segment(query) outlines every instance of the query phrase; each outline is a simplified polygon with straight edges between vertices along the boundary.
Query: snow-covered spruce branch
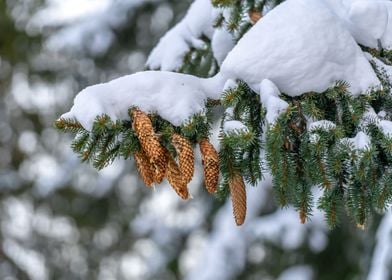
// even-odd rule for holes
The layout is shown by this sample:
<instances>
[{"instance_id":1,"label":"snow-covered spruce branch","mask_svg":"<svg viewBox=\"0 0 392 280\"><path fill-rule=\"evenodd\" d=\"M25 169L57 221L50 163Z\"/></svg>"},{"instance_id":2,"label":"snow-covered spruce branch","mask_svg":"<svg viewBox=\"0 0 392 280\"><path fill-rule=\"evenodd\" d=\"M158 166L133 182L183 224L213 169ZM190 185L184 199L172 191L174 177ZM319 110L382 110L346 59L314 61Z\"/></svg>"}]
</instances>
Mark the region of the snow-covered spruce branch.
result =
<instances>
[{"instance_id":1,"label":"snow-covered spruce branch","mask_svg":"<svg viewBox=\"0 0 392 280\"><path fill-rule=\"evenodd\" d=\"M317 185L324 190L317 206L325 211L329 226L335 226L339 221L340 212L345 209L358 225L363 228L373 210L383 211L390 205L392 198L392 173L391 169L392 125L391 119L392 99L391 91L392 79L392 5L390 1L346 1L344 5L330 0L288 0L273 9L244 34L220 65L220 71L212 78L201 78L191 75L161 71L145 71L86 88L76 96L73 107L55 123L59 129L78 132L72 147L85 160L92 159L96 168L102 168L118 156L129 158L135 155L141 175L147 184L160 183L165 176L181 198L188 198L186 174L192 174L193 157L188 146L199 144L203 157L205 181L209 191L215 192L220 169L221 180L217 193L222 196L231 193L236 221L238 225L244 221L246 210L246 194L244 180L254 185L261 179L263 168L267 168L273 176L274 189L281 205L293 205L299 212L301 222L305 222L311 214L314 203L310 187ZM221 132L220 167L215 149L208 142L212 110L216 106L224 106ZM170 41L164 39L153 53L150 62L168 59L176 64L180 63L176 55L169 59L163 50ZM178 25L166 36L182 37ZM239 12L228 1L224 6L232 15ZM195 21L191 10L180 26ZM184 145L176 146L173 135L180 136ZM262 162L259 154L264 148L267 162ZM197 0L193 9L204 0ZM198 28L195 36L203 35Z\"/></svg>"}]
</instances>

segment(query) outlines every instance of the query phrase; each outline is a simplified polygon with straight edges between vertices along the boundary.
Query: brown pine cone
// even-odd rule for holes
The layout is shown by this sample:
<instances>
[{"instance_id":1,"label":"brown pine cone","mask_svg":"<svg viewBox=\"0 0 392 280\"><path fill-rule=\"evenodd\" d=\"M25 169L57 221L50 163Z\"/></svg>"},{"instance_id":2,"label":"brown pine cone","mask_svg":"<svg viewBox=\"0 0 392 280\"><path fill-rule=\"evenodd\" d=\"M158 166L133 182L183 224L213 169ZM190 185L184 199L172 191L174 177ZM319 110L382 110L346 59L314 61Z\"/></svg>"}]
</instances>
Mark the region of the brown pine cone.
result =
<instances>
[{"instance_id":1,"label":"brown pine cone","mask_svg":"<svg viewBox=\"0 0 392 280\"><path fill-rule=\"evenodd\" d=\"M202 157L202 162L204 171L205 183L207 190L211 193L215 193L217 189L219 177L219 158L218 153L208 139L205 139L201 141L200 140L199 145Z\"/></svg>"},{"instance_id":2,"label":"brown pine cone","mask_svg":"<svg viewBox=\"0 0 392 280\"><path fill-rule=\"evenodd\" d=\"M246 196L246 190L244 182L242 177L239 173L235 173L233 177L231 179L229 183L230 190L232 201L233 209L233 213L237 227L243 224L245 220L246 216L247 207Z\"/></svg>"},{"instance_id":3,"label":"brown pine cone","mask_svg":"<svg viewBox=\"0 0 392 280\"><path fill-rule=\"evenodd\" d=\"M305 224L306 222L306 215L304 210L300 210L300 220L301 224Z\"/></svg>"},{"instance_id":4,"label":"brown pine cone","mask_svg":"<svg viewBox=\"0 0 392 280\"><path fill-rule=\"evenodd\" d=\"M188 190L187 185L177 164L174 159L170 156L168 162L168 164L166 172L166 176L168 181L177 194L183 199L187 199L189 198L189 194Z\"/></svg>"},{"instance_id":5,"label":"brown pine cone","mask_svg":"<svg viewBox=\"0 0 392 280\"><path fill-rule=\"evenodd\" d=\"M144 151L141 148L141 150L135 153L134 155L138 171L144 182L148 187L152 187L154 183L154 172L153 167L150 163L148 158Z\"/></svg>"},{"instance_id":6,"label":"brown pine cone","mask_svg":"<svg viewBox=\"0 0 392 280\"><path fill-rule=\"evenodd\" d=\"M133 123L133 127L137 136L140 142L142 148L145 152L150 162L154 169L154 182L161 183L165 175L166 171L167 162L167 158L165 154L165 150L160 143L157 136L155 135L151 121L147 114L138 109L134 109L132 112Z\"/></svg>"},{"instance_id":7,"label":"brown pine cone","mask_svg":"<svg viewBox=\"0 0 392 280\"><path fill-rule=\"evenodd\" d=\"M151 157L150 160L152 167L153 165L154 173L154 181L158 183L158 184L162 183L163 179L165 178L168 161L169 160L168 155L165 148L161 146L162 151L161 149L158 154L160 155L156 157L155 158L155 162Z\"/></svg>"},{"instance_id":8,"label":"brown pine cone","mask_svg":"<svg viewBox=\"0 0 392 280\"><path fill-rule=\"evenodd\" d=\"M194 173L194 152L191 143L184 137L178 134L173 134L171 139L172 143L176 150L178 155L179 163L179 168L181 172L186 183L188 183L192 180Z\"/></svg>"},{"instance_id":9,"label":"brown pine cone","mask_svg":"<svg viewBox=\"0 0 392 280\"><path fill-rule=\"evenodd\" d=\"M140 141L143 142L147 139L145 138L151 137L155 135L151 121L147 114L142 111L138 109L133 109L132 112L133 123L133 127Z\"/></svg>"}]
</instances>

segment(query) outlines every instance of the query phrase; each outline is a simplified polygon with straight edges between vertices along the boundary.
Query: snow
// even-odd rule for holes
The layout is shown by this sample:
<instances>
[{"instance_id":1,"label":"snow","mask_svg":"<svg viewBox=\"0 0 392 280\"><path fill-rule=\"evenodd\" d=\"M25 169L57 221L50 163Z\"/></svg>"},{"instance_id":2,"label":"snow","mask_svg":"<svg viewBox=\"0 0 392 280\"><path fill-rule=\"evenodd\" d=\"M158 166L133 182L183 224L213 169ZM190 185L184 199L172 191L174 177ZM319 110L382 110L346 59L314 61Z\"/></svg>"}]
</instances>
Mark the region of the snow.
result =
<instances>
[{"instance_id":1,"label":"snow","mask_svg":"<svg viewBox=\"0 0 392 280\"><path fill-rule=\"evenodd\" d=\"M313 133L309 135L309 139L310 143L315 144L317 144L318 143L320 139L320 135L318 134Z\"/></svg>"},{"instance_id":2,"label":"snow","mask_svg":"<svg viewBox=\"0 0 392 280\"><path fill-rule=\"evenodd\" d=\"M361 131L359 132L358 132L355 138L355 145L359 150L363 150L369 147L371 141L368 135Z\"/></svg>"},{"instance_id":3,"label":"snow","mask_svg":"<svg viewBox=\"0 0 392 280\"><path fill-rule=\"evenodd\" d=\"M349 13L349 20L353 23L355 27L353 35L359 43L372 48L379 48L379 42L384 49L392 49L392 3L386 0L372 1L359 0L352 2Z\"/></svg>"},{"instance_id":4,"label":"snow","mask_svg":"<svg viewBox=\"0 0 392 280\"><path fill-rule=\"evenodd\" d=\"M92 4L92 0L73 0L69 1L51 0L46 2L46 7L36 13L28 23L28 27L34 29L41 29L45 27L57 28L61 25L65 25L57 31L53 33L45 42L45 47L51 51L66 51L68 50L81 52L85 50L94 55L100 55L106 52L115 38L115 34L114 29L122 24L126 21L132 10L149 2L154 2L159 0L128 0L114 1L106 0L96 1Z\"/></svg>"},{"instance_id":5,"label":"snow","mask_svg":"<svg viewBox=\"0 0 392 280\"><path fill-rule=\"evenodd\" d=\"M184 57L192 47L202 49L206 47L204 42L200 39L204 34L207 38L211 38L213 34L213 23L214 19L213 14L213 8L210 0L196 0L189 9L185 17L174 27L162 37L156 47L154 48L149 57L146 64L151 69L158 69L170 71L177 70L182 66Z\"/></svg>"},{"instance_id":6,"label":"snow","mask_svg":"<svg viewBox=\"0 0 392 280\"><path fill-rule=\"evenodd\" d=\"M45 260L44 255L40 253L30 249L24 247L20 244L11 238L6 238L2 243L2 248L5 255L10 259L22 270L27 274L29 279L36 280L44 280L49 279L49 274L48 269L45 265Z\"/></svg>"},{"instance_id":7,"label":"snow","mask_svg":"<svg viewBox=\"0 0 392 280\"><path fill-rule=\"evenodd\" d=\"M211 43L213 54L219 65L221 65L224 60L229 52L232 50L235 45L235 41L233 37L226 29L222 28L220 28L215 31L212 38Z\"/></svg>"},{"instance_id":8,"label":"snow","mask_svg":"<svg viewBox=\"0 0 392 280\"><path fill-rule=\"evenodd\" d=\"M272 179L270 175L266 174L265 179L259 182L258 186L254 188L247 188L248 193L247 198L248 207L247 216L247 222L239 228L233 222L231 201L227 200L225 204L220 208L214 219L212 231L204 245L202 251L190 273L188 273L186 279L190 280L225 279L235 279L238 274L246 267L246 252L254 243L263 247L263 242L271 242L280 246L283 250L298 249L306 240L306 233L311 230L316 234L319 240L326 239L326 233L327 227L323 215L320 210L315 209L313 213L312 220L308 224L303 225L298 222L298 214L293 208L283 209L278 209L271 214L259 216L260 212L268 203L270 197L269 195L272 185ZM314 191L315 201L323 193L315 187ZM310 274L303 272L297 271L296 275L306 276ZM324 249L319 246L315 250L319 252ZM325 245L325 240L321 245ZM307 278L297 278L300 279L309 279Z\"/></svg>"},{"instance_id":9,"label":"snow","mask_svg":"<svg viewBox=\"0 0 392 280\"><path fill-rule=\"evenodd\" d=\"M378 41L383 35L385 31L386 26L388 19L388 12L383 3L375 1L374 2L366 1L357 1L353 2L350 8L348 17L351 22L356 26L355 38L359 43L372 48L378 48Z\"/></svg>"},{"instance_id":10,"label":"snow","mask_svg":"<svg viewBox=\"0 0 392 280\"><path fill-rule=\"evenodd\" d=\"M318 134L317 134L316 130L322 130L328 132L336 128L336 126L333 122L326 120L322 120L318 121L313 121L308 122L308 130L310 133L309 137L309 141L314 144L318 143L320 139L320 135Z\"/></svg>"},{"instance_id":11,"label":"snow","mask_svg":"<svg viewBox=\"0 0 392 280\"><path fill-rule=\"evenodd\" d=\"M370 124L368 123L373 120L375 120L377 123L379 120L378 116L372 107L369 107L364 113L361 120L361 126L365 126L365 127Z\"/></svg>"},{"instance_id":12,"label":"snow","mask_svg":"<svg viewBox=\"0 0 392 280\"><path fill-rule=\"evenodd\" d=\"M328 131L332 130L336 128L336 126L333 122L326 120L319 120L321 121L317 121L310 123L310 124L307 131L312 132L316 130L320 129Z\"/></svg>"},{"instance_id":13,"label":"snow","mask_svg":"<svg viewBox=\"0 0 392 280\"><path fill-rule=\"evenodd\" d=\"M372 262L368 276L367 280L385 280L390 279L390 268L392 264L392 210L390 209L384 216L378 229L376 238L377 240L373 255Z\"/></svg>"},{"instance_id":14,"label":"snow","mask_svg":"<svg viewBox=\"0 0 392 280\"><path fill-rule=\"evenodd\" d=\"M228 107L225 111L225 115L227 119L231 119L234 118L234 109L232 107Z\"/></svg>"},{"instance_id":15,"label":"snow","mask_svg":"<svg viewBox=\"0 0 392 280\"><path fill-rule=\"evenodd\" d=\"M276 120L282 112L284 112L287 108L289 106L288 103L279 98L280 92L276 85L271 81L265 78L260 85L260 100L264 108L266 108L267 113L266 115L266 119L269 124L275 123Z\"/></svg>"},{"instance_id":16,"label":"snow","mask_svg":"<svg viewBox=\"0 0 392 280\"><path fill-rule=\"evenodd\" d=\"M379 48L379 42L383 48L390 49L392 46L392 2L385 0L323 0L340 19L358 43L365 46L373 48Z\"/></svg>"},{"instance_id":17,"label":"snow","mask_svg":"<svg viewBox=\"0 0 392 280\"><path fill-rule=\"evenodd\" d=\"M280 92L277 86L271 81L267 79L264 79L260 85L260 96L263 103L264 103L265 97L268 96L273 96L278 97L280 96Z\"/></svg>"},{"instance_id":18,"label":"snow","mask_svg":"<svg viewBox=\"0 0 392 280\"><path fill-rule=\"evenodd\" d=\"M383 118L387 117L387 113L384 110L380 111L377 115L373 108L370 107L364 114L361 121L361 127L365 127L372 123L376 124L379 129L384 135L385 137L392 138L392 122L388 120L383 120Z\"/></svg>"},{"instance_id":19,"label":"snow","mask_svg":"<svg viewBox=\"0 0 392 280\"><path fill-rule=\"evenodd\" d=\"M381 118L385 118L387 115L387 113L383 110L381 111L376 115Z\"/></svg>"},{"instance_id":20,"label":"snow","mask_svg":"<svg viewBox=\"0 0 392 280\"><path fill-rule=\"evenodd\" d=\"M191 280L226 279L235 278L234 276L245 267L247 243L250 239L244 237L248 235L247 229L252 223L252 219L255 218L262 207L267 201L267 192L271 185L271 177L268 177L255 188L248 188L247 202L248 206L247 215L247 223L238 228L233 221L231 200L227 200L225 204L219 210L214 219L212 231L195 266L187 276L186 279ZM229 254L230 258L226 258Z\"/></svg>"},{"instance_id":21,"label":"snow","mask_svg":"<svg viewBox=\"0 0 392 280\"><path fill-rule=\"evenodd\" d=\"M235 89L237 87L237 83L233 80L232 79L228 79L225 83L223 89L223 91L226 91Z\"/></svg>"},{"instance_id":22,"label":"snow","mask_svg":"<svg viewBox=\"0 0 392 280\"><path fill-rule=\"evenodd\" d=\"M96 116L107 114L113 121L128 119L128 107L135 106L139 107L142 111L150 113L156 113L176 126L179 126L189 119L192 115L203 112L207 98L218 92L220 93L221 84L216 84L217 78L213 79L200 79L190 75L160 71L145 71L119 78L106 83L99 84L88 87L80 92L74 100L74 105L69 112L61 116L61 118L71 119L75 119L79 121L85 129L91 130Z\"/></svg>"},{"instance_id":23,"label":"snow","mask_svg":"<svg viewBox=\"0 0 392 280\"><path fill-rule=\"evenodd\" d=\"M381 120L380 122L379 120L378 126L382 133L387 137L392 138L392 122L387 120Z\"/></svg>"},{"instance_id":24,"label":"snow","mask_svg":"<svg viewBox=\"0 0 392 280\"><path fill-rule=\"evenodd\" d=\"M219 65L221 65L228 53L232 50L235 45L235 40L232 34L224 28L214 29L213 27L215 19L222 14L228 20L230 16L230 9L218 8L213 7L210 0L196 0L189 9L186 15L179 23L163 36L151 53L145 65L151 69L159 69L169 71L176 71L182 66L184 57L192 48L203 49L207 47L204 41L200 39L203 35L211 40L211 44L213 55Z\"/></svg>"},{"instance_id":25,"label":"snow","mask_svg":"<svg viewBox=\"0 0 392 280\"><path fill-rule=\"evenodd\" d=\"M385 64L385 63L368 53L365 53L365 54L369 61L373 62L376 66L379 69L386 72L385 73L390 83L392 83L392 66L388 65Z\"/></svg>"},{"instance_id":26,"label":"snow","mask_svg":"<svg viewBox=\"0 0 392 280\"><path fill-rule=\"evenodd\" d=\"M211 46L213 54L219 66L220 66L230 51L235 47L236 41L233 34L227 30L225 26L219 27L221 28L216 28L213 35L211 39ZM231 12L232 12L231 8L224 8L220 7L213 9L213 18L216 19L222 16L225 22L230 22Z\"/></svg>"},{"instance_id":27,"label":"snow","mask_svg":"<svg viewBox=\"0 0 392 280\"><path fill-rule=\"evenodd\" d=\"M380 86L380 82L376 76L365 56L345 26L323 1L305 0L288 0L276 7L264 17L247 32L228 55L222 65L221 70L228 78L238 78L244 80L256 91L261 80L270 79L283 92L291 96L297 96L309 91L322 92L333 85L337 80L345 80L351 85L350 92L355 95L366 92L371 87Z\"/></svg>"},{"instance_id":28,"label":"snow","mask_svg":"<svg viewBox=\"0 0 392 280\"><path fill-rule=\"evenodd\" d=\"M41 9L31 18L30 23L41 26L56 25L62 24L69 23L79 20L87 16L94 16L101 13L106 12L110 5L111 0L102 0L92 5L91 4L90 0L70 0L66 1L58 0L48 0L45 7Z\"/></svg>"},{"instance_id":29,"label":"snow","mask_svg":"<svg viewBox=\"0 0 392 280\"><path fill-rule=\"evenodd\" d=\"M298 279L305 280L309 280L314 279L314 272L310 266L303 266L297 265L299 266L294 266L287 269L282 272L278 279L279 280L294 280Z\"/></svg>"},{"instance_id":30,"label":"snow","mask_svg":"<svg viewBox=\"0 0 392 280\"><path fill-rule=\"evenodd\" d=\"M370 145L371 142L369 136L363 132L361 131L357 133L355 137L351 138L344 138L344 139L349 141L354 147L355 149L359 150L363 150L367 149Z\"/></svg>"},{"instance_id":31,"label":"snow","mask_svg":"<svg viewBox=\"0 0 392 280\"><path fill-rule=\"evenodd\" d=\"M127 118L127 111L130 106L137 106L148 112L155 112L175 125L182 125L191 115L202 112L206 98L219 99L225 81L229 81L224 88L230 87L236 79L242 79L256 91L260 93L260 99L267 112L266 119L269 124L274 123L279 115L287 109L288 103L279 98L281 92L295 97L309 91L322 92L334 85L339 79L349 83L351 93L355 95L365 93L372 87L382 86L369 62L369 54L363 53L350 33L354 30L350 25L349 19L355 23L364 8L370 5L369 19L380 14L382 20L384 1L377 1L374 7L366 1L345 1L345 5L337 0L288 0L272 10L250 29L229 53L221 65L221 72L211 79L200 79L190 76L165 72L147 72L126 76L111 82L87 88L79 94L70 113L62 117L77 118L85 128L91 129L93 121L97 115L107 114L114 120ZM190 47L204 48L204 42L199 39L202 35L217 37L213 44L217 58L221 60L232 46L231 37L224 29L213 35L212 21L216 13L209 0L198 0L193 3L184 19L163 37L156 48L152 52L147 63L148 67L175 70L182 64L183 57ZM362 23L358 28L367 29L360 33L376 34L377 38L388 33L380 27L373 26L367 27ZM350 17L345 22L341 19L346 11L347 15L351 11ZM375 61L378 65L383 62Z\"/></svg>"},{"instance_id":32,"label":"snow","mask_svg":"<svg viewBox=\"0 0 392 280\"><path fill-rule=\"evenodd\" d=\"M228 134L229 133L238 133L238 132L242 133L246 133L248 132L248 128L241 122L236 120L231 120L229 121L225 121L223 127L223 129L224 133Z\"/></svg>"},{"instance_id":33,"label":"snow","mask_svg":"<svg viewBox=\"0 0 392 280\"><path fill-rule=\"evenodd\" d=\"M389 1L384 1L383 3L388 11L388 21L385 29L385 33L383 35L381 39L381 43L383 47L390 50L391 48L392 50L392 3Z\"/></svg>"}]
</instances>

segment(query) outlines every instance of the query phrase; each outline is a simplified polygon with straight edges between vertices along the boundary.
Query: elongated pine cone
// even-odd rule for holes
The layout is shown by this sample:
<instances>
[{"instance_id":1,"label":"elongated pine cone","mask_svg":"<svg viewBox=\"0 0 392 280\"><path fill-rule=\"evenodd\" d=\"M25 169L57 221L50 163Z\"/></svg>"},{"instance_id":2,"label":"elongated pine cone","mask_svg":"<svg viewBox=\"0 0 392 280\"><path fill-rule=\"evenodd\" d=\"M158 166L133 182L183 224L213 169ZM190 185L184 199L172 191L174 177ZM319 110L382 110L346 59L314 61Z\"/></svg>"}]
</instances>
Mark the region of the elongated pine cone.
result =
<instances>
[{"instance_id":1,"label":"elongated pine cone","mask_svg":"<svg viewBox=\"0 0 392 280\"><path fill-rule=\"evenodd\" d=\"M179 167L174 159L170 156L168 162L168 166L166 172L166 176L168 181L178 195L183 199L187 199L189 198L189 194L188 190L187 185L179 168Z\"/></svg>"},{"instance_id":2,"label":"elongated pine cone","mask_svg":"<svg viewBox=\"0 0 392 280\"><path fill-rule=\"evenodd\" d=\"M154 183L154 173L153 166L151 165L147 156L143 150L140 150L134 154L135 159L138 171L144 182L148 187L152 187Z\"/></svg>"},{"instance_id":3,"label":"elongated pine cone","mask_svg":"<svg viewBox=\"0 0 392 280\"><path fill-rule=\"evenodd\" d=\"M184 137L178 134L173 134L171 139L172 143L176 150L178 155L179 163L179 168L181 172L186 183L188 183L192 180L194 173L194 152L191 143Z\"/></svg>"},{"instance_id":4,"label":"elongated pine cone","mask_svg":"<svg viewBox=\"0 0 392 280\"><path fill-rule=\"evenodd\" d=\"M217 189L219 178L219 158L218 153L208 139L203 139L205 140L200 141L199 144L202 157L202 162L204 171L205 183L207 190L211 193L215 193Z\"/></svg>"},{"instance_id":5,"label":"elongated pine cone","mask_svg":"<svg viewBox=\"0 0 392 280\"><path fill-rule=\"evenodd\" d=\"M300 220L301 224L305 224L306 222L306 214L304 210L300 210L299 216L300 214Z\"/></svg>"},{"instance_id":6,"label":"elongated pine cone","mask_svg":"<svg viewBox=\"0 0 392 280\"><path fill-rule=\"evenodd\" d=\"M235 173L233 177L231 179L229 183L230 191L232 200L233 212L233 213L237 226L239 226L243 224L245 220L246 216L247 207L246 196L246 190L244 182L242 177L239 173Z\"/></svg>"},{"instance_id":7,"label":"elongated pine cone","mask_svg":"<svg viewBox=\"0 0 392 280\"><path fill-rule=\"evenodd\" d=\"M134 109L132 112L133 123L133 127L138 138L140 142L142 148L145 152L150 162L154 169L154 182L161 183L164 177L166 172L167 162L167 158L165 153L165 149L160 143L157 136L155 135L151 121L147 114L138 109Z\"/></svg>"},{"instance_id":8,"label":"elongated pine cone","mask_svg":"<svg viewBox=\"0 0 392 280\"><path fill-rule=\"evenodd\" d=\"M166 150L163 146L159 146L157 150L153 152L154 156L150 157L150 161L153 167L154 171L154 181L158 183L162 182L165 176L167 168L168 162L168 154L164 151Z\"/></svg>"},{"instance_id":9,"label":"elongated pine cone","mask_svg":"<svg viewBox=\"0 0 392 280\"><path fill-rule=\"evenodd\" d=\"M151 120L150 119L147 114L142 111L138 109L133 109L132 112L133 123L133 127L142 145L142 141L143 143L147 138L152 137L155 135Z\"/></svg>"}]
</instances>

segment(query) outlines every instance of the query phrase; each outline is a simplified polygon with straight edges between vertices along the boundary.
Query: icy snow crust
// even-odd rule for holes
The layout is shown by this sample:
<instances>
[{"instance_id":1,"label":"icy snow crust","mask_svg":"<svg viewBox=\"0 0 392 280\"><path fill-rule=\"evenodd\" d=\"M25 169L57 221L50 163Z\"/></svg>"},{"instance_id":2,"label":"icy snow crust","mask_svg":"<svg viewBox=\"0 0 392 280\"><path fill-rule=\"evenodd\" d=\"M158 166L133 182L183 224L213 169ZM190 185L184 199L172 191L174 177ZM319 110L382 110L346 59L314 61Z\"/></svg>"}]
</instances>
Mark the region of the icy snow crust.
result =
<instances>
[{"instance_id":1,"label":"icy snow crust","mask_svg":"<svg viewBox=\"0 0 392 280\"><path fill-rule=\"evenodd\" d=\"M323 1L307 0L288 0L274 9L245 34L234 49L230 52L222 65L221 70L228 77L241 79L248 83L254 90L258 90L258 84L264 79L268 79L277 85L280 91L292 96L297 96L309 91L322 92L333 85L337 80L346 80L351 86L350 90L354 94L365 92L372 86L377 86L381 84L363 53L351 35L340 20Z\"/></svg>"}]
</instances>

